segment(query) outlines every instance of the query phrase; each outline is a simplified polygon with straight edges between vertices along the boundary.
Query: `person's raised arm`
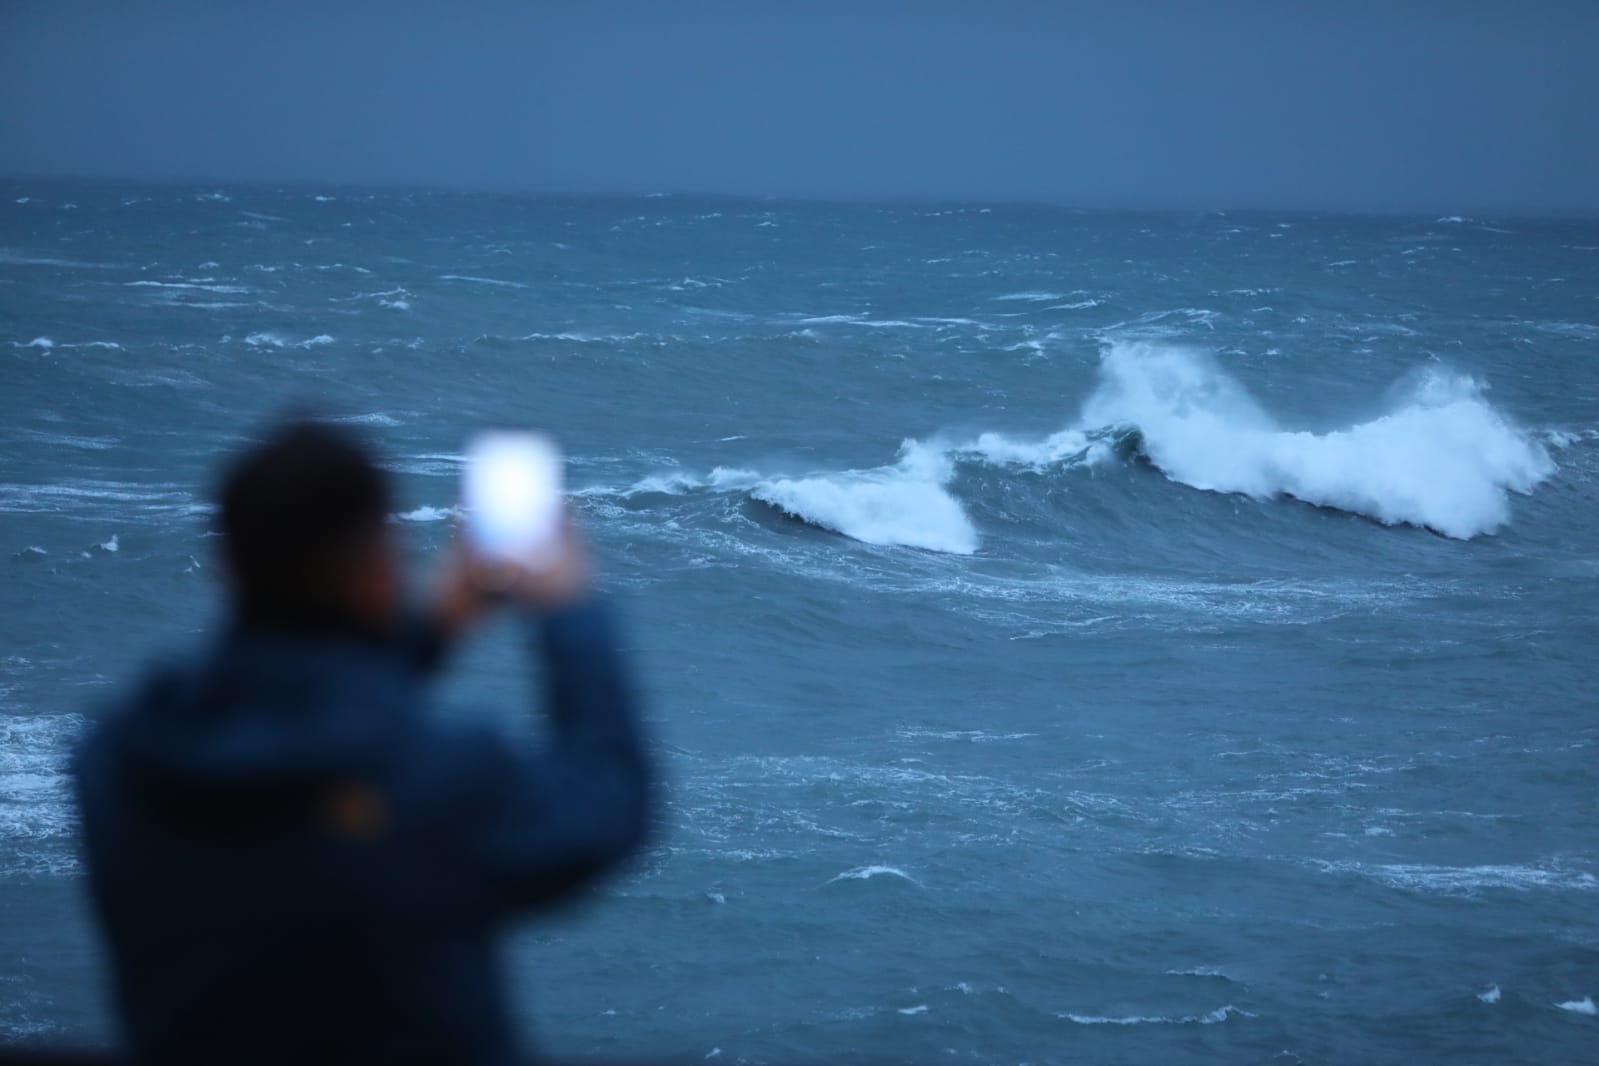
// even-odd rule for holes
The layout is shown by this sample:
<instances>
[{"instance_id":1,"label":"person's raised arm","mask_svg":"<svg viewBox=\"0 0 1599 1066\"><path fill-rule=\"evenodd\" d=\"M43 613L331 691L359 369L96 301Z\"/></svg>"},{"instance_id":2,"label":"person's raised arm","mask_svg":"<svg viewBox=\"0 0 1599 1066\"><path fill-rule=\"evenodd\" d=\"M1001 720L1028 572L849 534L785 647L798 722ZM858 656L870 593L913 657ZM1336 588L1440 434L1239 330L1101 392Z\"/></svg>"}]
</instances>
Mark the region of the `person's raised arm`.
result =
<instances>
[{"instance_id":1,"label":"person's raised arm","mask_svg":"<svg viewBox=\"0 0 1599 1066\"><path fill-rule=\"evenodd\" d=\"M491 898L500 906L521 906L558 899L631 854L643 841L649 816L650 774L632 691L618 643L610 606L590 587L588 557L576 532L570 529L556 562L538 570L475 572L473 576L526 616L533 640L545 659L544 701L549 733L543 749L527 753L497 744L474 769L474 822L466 829L468 852Z\"/></svg>"}]
</instances>

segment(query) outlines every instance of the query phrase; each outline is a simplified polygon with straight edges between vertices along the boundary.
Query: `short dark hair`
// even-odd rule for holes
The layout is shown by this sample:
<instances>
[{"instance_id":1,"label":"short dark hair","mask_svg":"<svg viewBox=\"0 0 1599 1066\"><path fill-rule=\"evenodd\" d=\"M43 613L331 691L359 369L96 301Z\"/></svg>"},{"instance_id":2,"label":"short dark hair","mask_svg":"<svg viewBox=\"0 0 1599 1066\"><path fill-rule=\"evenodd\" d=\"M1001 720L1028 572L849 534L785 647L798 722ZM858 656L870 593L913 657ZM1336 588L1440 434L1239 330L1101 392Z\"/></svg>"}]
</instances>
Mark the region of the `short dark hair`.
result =
<instances>
[{"instance_id":1,"label":"short dark hair","mask_svg":"<svg viewBox=\"0 0 1599 1066\"><path fill-rule=\"evenodd\" d=\"M333 585L338 564L376 539L391 509L388 479L362 441L345 428L314 419L297 419L280 424L233 461L226 470L219 494L221 530L241 613L248 615L303 614L337 606Z\"/></svg>"}]
</instances>

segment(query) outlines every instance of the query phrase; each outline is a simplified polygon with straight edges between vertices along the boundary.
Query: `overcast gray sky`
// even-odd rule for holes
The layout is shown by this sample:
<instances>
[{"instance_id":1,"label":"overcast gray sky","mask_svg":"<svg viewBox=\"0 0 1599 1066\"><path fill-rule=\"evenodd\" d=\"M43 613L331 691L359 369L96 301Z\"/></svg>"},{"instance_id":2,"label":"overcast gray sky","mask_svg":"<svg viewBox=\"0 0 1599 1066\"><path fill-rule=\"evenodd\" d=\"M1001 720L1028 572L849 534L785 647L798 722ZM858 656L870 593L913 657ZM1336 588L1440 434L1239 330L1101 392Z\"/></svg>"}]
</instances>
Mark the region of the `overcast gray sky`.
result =
<instances>
[{"instance_id":1,"label":"overcast gray sky","mask_svg":"<svg viewBox=\"0 0 1599 1066\"><path fill-rule=\"evenodd\" d=\"M1269 207L1599 213L1599 0L1403 0L1152 2L823 2L485 3L163 3L0 0L0 174L390 183L586 192L682 191L838 198L1028 199L1086 206Z\"/></svg>"}]
</instances>

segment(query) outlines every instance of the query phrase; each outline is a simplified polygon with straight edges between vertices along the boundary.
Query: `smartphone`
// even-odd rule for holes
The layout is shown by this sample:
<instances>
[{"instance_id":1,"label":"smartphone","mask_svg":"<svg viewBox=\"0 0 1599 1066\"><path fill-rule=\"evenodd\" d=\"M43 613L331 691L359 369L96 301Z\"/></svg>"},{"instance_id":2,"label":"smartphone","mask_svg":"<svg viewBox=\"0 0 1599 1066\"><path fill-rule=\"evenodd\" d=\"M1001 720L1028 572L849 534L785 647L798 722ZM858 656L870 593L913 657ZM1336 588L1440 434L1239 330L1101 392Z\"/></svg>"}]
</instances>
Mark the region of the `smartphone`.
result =
<instances>
[{"instance_id":1,"label":"smartphone","mask_svg":"<svg viewBox=\"0 0 1599 1066\"><path fill-rule=\"evenodd\" d=\"M564 516L564 482L561 450L551 437L533 432L495 431L480 433L469 444L463 482L462 500L466 533L474 550L490 562L510 563L537 568L554 562L560 546Z\"/></svg>"}]
</instances>

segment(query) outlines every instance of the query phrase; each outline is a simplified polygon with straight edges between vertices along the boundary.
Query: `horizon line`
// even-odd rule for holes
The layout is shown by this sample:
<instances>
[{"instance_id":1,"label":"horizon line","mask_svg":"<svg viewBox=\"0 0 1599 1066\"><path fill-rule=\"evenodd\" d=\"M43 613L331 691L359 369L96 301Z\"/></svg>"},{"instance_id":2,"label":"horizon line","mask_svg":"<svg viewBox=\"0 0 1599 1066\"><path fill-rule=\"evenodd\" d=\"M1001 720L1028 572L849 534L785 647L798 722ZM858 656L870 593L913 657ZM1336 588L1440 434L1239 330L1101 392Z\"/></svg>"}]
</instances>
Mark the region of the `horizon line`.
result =
<instances>
[{"instance_id":1,"label":"horizon line","mask_svg":"<svg viewBox=\"0 0 1599 1066\"><path fill-rule=\"evenodd\" d=\"M1092 198L1076 201L1029 195L983 197L928 193L885 194L873 193L848 194L772 192L768 193L694 189L577 189L555 185L432 182L424 179L366 178L252 178L175 175L118 175L28 172L0 172L0 183L76 183L86 185L141 185L173 188L310 189L397 193L409 192L466 196L487 195L532 199L643 200L647 199L724 200L758 203L786 203L843 206L954 206L983 209L1042 208L1082 214L1200 214L1261 213L1369 217L1446 219L1470 215L1531 221L1599 221L1599 209L1579 207L1540 207L1501 205L1397 206L1318 206L1307 203L1256 205L1235 203L1223 206L1188 203L1092 202Z\"/></svg>"}]
</instances>

